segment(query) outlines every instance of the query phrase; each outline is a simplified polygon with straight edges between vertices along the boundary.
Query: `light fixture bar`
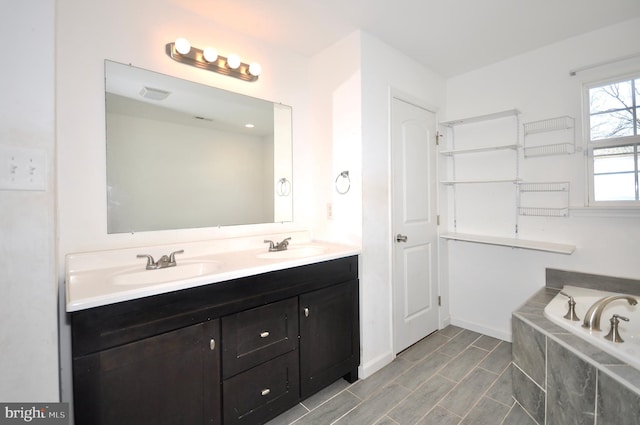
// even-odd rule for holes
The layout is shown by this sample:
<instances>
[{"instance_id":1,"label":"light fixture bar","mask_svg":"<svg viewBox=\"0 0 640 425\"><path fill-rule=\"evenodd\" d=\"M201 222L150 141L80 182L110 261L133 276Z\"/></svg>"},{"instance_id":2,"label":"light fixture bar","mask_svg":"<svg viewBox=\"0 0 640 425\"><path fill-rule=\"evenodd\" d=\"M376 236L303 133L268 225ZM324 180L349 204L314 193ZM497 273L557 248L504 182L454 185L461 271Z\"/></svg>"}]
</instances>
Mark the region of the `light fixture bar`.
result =
<instances>
[{"instance_id":1,"label":"light fixture bar","mask_svg":"<svg viewBox=\"0 0 640 425\"><path fill-rule=\"evenodd\" d=\"M250 65L245 63L241 62L239 66L235 69L230 68L227 64L227 58L219 55L215 61L209 62L204 59L204 54L203 50L193 47L190 48L189 52L182 54L177 51L175 47L175 42L166 44L166 54L175 61L236 78L246 81L252 82L258 80L258 75L252 75L249 71Z\"/></svg>"}]
</instances>

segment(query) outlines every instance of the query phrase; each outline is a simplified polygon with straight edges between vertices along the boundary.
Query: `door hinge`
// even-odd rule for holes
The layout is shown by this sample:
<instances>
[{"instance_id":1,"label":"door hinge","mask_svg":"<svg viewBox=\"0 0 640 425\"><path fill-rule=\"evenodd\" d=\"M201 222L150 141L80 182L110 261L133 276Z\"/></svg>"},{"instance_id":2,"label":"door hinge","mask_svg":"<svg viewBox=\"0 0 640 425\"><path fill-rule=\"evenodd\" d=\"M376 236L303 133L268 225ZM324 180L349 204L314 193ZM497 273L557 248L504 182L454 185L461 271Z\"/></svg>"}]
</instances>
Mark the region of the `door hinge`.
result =
<instances>
[{"instance_id":1,"label":"door hinge","mask_svg":"<svg viewBox=\"0 0 640 425\"><path fill-rule=\"evenodd\" d=\"M440 138L444 136L441 133L437 132L436 133L436 145L438 146L440 143Z\"/></svg>"},{"instance_id":2,"label":"door hinge","mask_svg":"<svg viewBox=\"0 0 640 425\"><path fill-rule=\"evenodd\" d=\"M437 215L436 218L436 222L439 227L440 224L440 215Z\"/></svg>"},{"instance_id":3,"label":"door hinge","mask_svg":"<svg viewBox=\"0 0 640 425\"><path fill-rule=\"evenodd\" d=\"M438 296L438 306L442 306L442 303L441 296Z\"/></svg>"}]
</instances>

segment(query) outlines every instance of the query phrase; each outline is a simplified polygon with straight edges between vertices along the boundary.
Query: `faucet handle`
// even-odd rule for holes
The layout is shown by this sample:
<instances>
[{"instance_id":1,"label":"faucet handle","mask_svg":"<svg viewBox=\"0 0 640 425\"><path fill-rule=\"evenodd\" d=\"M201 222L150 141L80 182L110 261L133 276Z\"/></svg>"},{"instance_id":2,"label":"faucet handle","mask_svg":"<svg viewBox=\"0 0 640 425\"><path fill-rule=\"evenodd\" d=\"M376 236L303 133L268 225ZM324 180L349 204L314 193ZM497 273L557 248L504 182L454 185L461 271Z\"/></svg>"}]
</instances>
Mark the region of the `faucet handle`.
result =
<instances>
[{"instance_id":1,"label":"faucet handle","mask_svg":"<svg viewBox=\"0 0 640 425\"><path fill-rule=\"evenodd\" d=\"M578 321L580 320L575 311L575 307L576 303L573 297L563 291L560 291L560 294L564 296L569 298L568 305L569 303L569 309L565 315L563 317L568 320L574 321Z\"/></svg>"},{"instance_id":2,"label":"faucet handle","mask_svg":"<svg viewBox=\"0 0 640 425\"><path fill-rule=\"evenodd\" d=\"M269 243L269 250L273 250L275 247L275 245L273 241L271 240L265 240L263 242L265 243Z\"/></svg>"},{"instance_id":3,"label":"faucet handle","mask_svg":"<svg viewBox=\"0 0 640 425\"><path fill-rule=\"evenodd\" d=\"M629 318L615 314L613 314L610 320L611 328L608 334L604 338L613 342L619 343L623 343L624 341L620 336L618 328L620 319L628 322Z\"/></svg>"},{"instance_id":4,"label":"faucet handle","mask_svg":"<svg viewBox=\"0 0 640 425\"><path fill-rule=\"evenodd\" d=\"M138 253L137 258L147 258L146 270L150 270L154 269L158 266L157 265L152 256L147 254L139 254Z\"/></svg>"},{"instance_id":5,"label":"faucet handle","mask_svg":"<svg viewBox=\"0 0 640 425\"><path fill-rule=\"evenodd\" d=\"M171 252L169 258L169 262L175 265L176 261L175 256L177 254L183 254L184 252L184 250L179 250L177 251Z\"/></svg>"},{"instance_id":6,"label":"faucet handle","mask_svg":"<svg viewBox=\"0 0 640 425\"><path fill-rule=\"evenodd\" d=\"M280 245L284 246L284 247L288 246L289 242L291 239L291 237L289 237L285 238L281 243L280 241Z\"/></svg>"}]
</instances>

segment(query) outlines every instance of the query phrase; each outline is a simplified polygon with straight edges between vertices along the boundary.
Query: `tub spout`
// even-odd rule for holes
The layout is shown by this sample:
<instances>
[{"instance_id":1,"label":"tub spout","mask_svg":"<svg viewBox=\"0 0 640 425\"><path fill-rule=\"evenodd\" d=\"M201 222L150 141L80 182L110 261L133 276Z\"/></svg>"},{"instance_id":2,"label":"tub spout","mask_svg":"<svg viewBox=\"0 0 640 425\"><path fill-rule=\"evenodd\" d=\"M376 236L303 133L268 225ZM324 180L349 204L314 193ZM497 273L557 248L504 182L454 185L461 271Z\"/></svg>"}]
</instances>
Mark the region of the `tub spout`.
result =
<instances>
[{"instance_id":1,"label":"tub spout","mask_svg":"<svg viewBox=\"0 0 640 425\"><path fill-rule=\"evenodd\" d=\"M601 331L600 326L600 322L601 316L606 306L610 303L616 300L623 299L628 301L629 305L635 305L638 303L636 299L630 296L624 295L615 295L603 298L594 303L588 310L585 316L582 326L592 331Z\"/></svg>"}]
</instances>

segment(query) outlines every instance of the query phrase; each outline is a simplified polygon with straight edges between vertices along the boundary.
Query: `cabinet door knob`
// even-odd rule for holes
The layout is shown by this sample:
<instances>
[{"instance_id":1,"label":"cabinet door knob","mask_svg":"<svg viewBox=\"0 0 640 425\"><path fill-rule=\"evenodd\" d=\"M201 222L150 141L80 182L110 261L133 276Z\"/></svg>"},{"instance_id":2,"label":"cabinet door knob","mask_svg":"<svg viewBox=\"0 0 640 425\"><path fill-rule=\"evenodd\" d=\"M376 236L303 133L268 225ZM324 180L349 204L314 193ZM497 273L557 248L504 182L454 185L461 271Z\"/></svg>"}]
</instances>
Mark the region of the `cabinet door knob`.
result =
<instances>
[{"instance_id":1,"label":"cabinet door knob","mask_svg":"<svg viewBox=\"0 0 640 425\"><path fill-rule=\"evenodd\" d=\"M261 332L260 335L261 338L265 338L269 336L271 334L267 331L263 331L265 332Z\"/></svg>"},{"instance_id":2,"label":"cabinet door knob","mask_svg":"<svg viewBox=\"0 0 640 425\"><path fill-rule=\"evenodd\" d=\"M210 349L211 351L215 350L216 342L215 344L215 339L211 338L209 343Z\"/></svg>"},{"instance_id":3,"label":"cabinet door knob","mask_svg":"<svg viewBox=\"0 0 640 425\"><path fill-rule=\"evenodd\" d=\"M268 388L261 390L261 395L264 396L268 395L270 393L270 389Z\"/></svg>"},{"instance_id":4,"label":"cabinet door knob","mask_svg":"<svg viewBox=\"0 0 640 425\"><path fill-rule=\"evenodd\" d=\"M305 317L309 317L310 312L309 308L304 308L304 311L303 309Z\"/></svg>"}]
</instances>

